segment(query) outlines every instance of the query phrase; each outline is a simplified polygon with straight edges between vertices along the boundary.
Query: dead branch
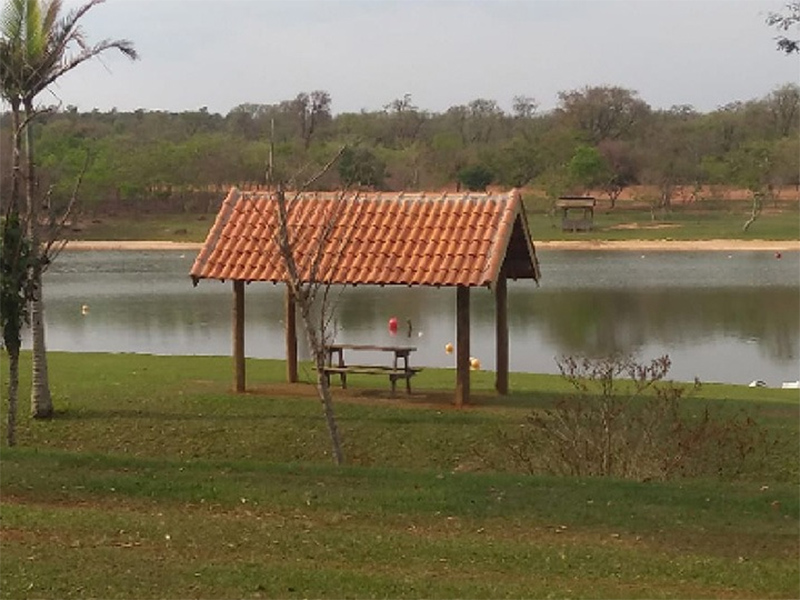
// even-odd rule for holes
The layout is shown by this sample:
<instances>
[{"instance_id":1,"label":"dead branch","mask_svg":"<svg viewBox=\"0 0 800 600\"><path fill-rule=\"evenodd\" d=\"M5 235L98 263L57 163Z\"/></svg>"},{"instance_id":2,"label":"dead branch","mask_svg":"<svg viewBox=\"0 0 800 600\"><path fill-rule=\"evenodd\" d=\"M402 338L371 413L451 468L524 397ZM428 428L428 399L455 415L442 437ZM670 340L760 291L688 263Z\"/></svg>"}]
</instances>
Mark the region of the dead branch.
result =
<instances>
[{"instance_id":1,"label":"dead branch","mask_svg":"<svg viewBox=\"0 0 800 600\"><path fill-rule=\"evenodd\" d=\"M66 207L61 215L57 217L50 213L49 217L47 239L44 245L43 255L45 266L57 258L57 257L66 246L69 241L61 235L65 227L67 222L72 215L78 203L78 193L82 184L85 174L91 162L91 156L87 153L83 166L77 178L73 187L72 193ZM48 196L52 193L52 187L48 192Z\"/></svg>"}]
</instances>

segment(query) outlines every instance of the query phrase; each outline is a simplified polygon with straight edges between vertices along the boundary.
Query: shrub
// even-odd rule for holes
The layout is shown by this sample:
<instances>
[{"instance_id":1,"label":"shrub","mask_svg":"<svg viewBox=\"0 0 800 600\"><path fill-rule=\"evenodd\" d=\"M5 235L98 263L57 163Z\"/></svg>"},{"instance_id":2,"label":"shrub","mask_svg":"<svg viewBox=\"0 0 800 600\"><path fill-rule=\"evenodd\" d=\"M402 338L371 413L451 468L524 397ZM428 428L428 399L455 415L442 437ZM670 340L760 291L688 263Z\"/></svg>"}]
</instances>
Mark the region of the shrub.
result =
<instances>
[{"instance_id":1,"label":"shrub","mask_svg":"<svg viewBox=\"0 0 800 600\"><path fill-rule=\"evenodd\" d=\"M699 476L733 478L743 473L749 463L765 456L771 445L765 432L749 415L741 413L726 416L706 405L694 415L684 401L688 387L665 380L672 362L666 355L642 365L630 357L614 356L602 359L563 357L558 362L562 376L571 384L573 391L555 402L553 406L532 412L516 434L500 433L501 445L516 467L531 473L546 473L577 476L601 476L642 479L668 479Z\"/></svg>"}]
</instances>

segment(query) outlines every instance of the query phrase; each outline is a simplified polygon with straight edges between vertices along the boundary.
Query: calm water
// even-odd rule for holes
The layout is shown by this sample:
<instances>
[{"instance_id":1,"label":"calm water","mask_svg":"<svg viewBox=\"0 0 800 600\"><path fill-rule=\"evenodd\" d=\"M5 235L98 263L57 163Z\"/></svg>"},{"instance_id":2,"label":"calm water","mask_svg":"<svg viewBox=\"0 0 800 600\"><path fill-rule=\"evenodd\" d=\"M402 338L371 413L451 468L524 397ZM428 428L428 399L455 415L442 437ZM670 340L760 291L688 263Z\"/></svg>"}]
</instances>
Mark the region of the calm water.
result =
<instances>
[{"instance_id":1,"label":"calm water","mask_svg":"<svg viewBox=\"0 0 800 600\"><path fill-rule=\"evenodd\" d=\"M791 251L778 260L771 252L647 252L605 252L539 251L543 277L540 288L529 282L508 282L511 370L557 373L556 357L567 354L605 356L615 351L634 354L644 361L668 353L674 363L670 375L673 379L746 383L758 378L773 386L800 378L800 253ZM177 251L66 251L46 274L47 345L52 350L125 352L191 355L231 355L231 284L204 280L195 289L187 275L196 253ZM444 353L444 345L455 340L455 291L449 288L361 287L339 291L335 321L338 341L369 343L400 342L418 346L412 362L425 366L452 367L455 356ZM253 357L283 358L283 286L255 283L246 287L246 354ZM480 358L484 369L494 369L494 302L488 289L474 289L472 295L472 355ZM388 334L387 320L394 315L402 323L396 339ZM406 334L406 319L413 323L412 338Z\"/></svg>"}]
</instances>

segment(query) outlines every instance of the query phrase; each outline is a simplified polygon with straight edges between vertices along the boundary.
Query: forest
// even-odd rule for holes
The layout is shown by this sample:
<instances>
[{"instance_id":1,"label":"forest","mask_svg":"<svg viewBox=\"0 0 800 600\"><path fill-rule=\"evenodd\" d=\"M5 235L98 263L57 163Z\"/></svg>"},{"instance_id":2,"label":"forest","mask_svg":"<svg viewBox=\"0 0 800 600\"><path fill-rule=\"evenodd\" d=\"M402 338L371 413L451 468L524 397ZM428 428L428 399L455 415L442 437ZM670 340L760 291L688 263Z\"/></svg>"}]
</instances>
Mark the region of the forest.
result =
<instances>
[{"instance_id":1,"label":"forest","mask_svg":"<svg viewBox=\"0 0 800 600\"><path fill-rule=\"evenodd\" d=\"M515 96L511 112L503 111L495 100L480 98L437 114L417 107L409 94L390 101L379 110L332 114L330 93L320 90L300 93L294 98L274 104L242 104L224 115L209 112L206 107L180 113L140 110L132 112L80 112L73 106L47 108L32 124L40 186L54 206L70 197L79 179L82 210L94 214L213 211L228 186L254 187L279 182L292 189L303 185L344 147L337 163L313 185L319 189L337 189L345 186L377 190L484 190L488 186L533 188L546 197L593 192L613 204L631 186L648 186L651 204L667 210L679 194L713 194L716 186L733 186L764 197L787 186L800 186L800 86L792 83L778 87L762 97L742 102L733 102L703 114L687 104L656 110L634 90L613 86L586 87L561 92L555 109L542 112L533 96ZM2 145L9 148L10 116L2 115ZM9 152L0 155L3 172L8 172Z\"/></svg>"}]
</instances>

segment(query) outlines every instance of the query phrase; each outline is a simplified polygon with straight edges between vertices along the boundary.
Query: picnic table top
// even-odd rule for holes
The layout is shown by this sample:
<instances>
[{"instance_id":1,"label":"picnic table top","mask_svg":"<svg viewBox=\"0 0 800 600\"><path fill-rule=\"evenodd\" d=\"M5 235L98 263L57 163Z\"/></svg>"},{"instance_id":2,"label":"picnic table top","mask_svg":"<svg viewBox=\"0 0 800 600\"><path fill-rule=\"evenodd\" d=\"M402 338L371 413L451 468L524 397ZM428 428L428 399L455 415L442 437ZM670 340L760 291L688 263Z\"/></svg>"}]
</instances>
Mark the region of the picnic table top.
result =
<instances>
[{"instance_id":1,"label":"picnic table top","mask_svg":"<svg viewBox=\"0 0 800 600\"><path fill-rule=\"evenodd\" d=\"M407 346L399 346L401 345L393 346L382 345L360 344L351 344L335 343L326 345L327 350L339 350L344 349L361 350L405 352L417 351L417 347Z\"/></svg>"}]
</instances>

